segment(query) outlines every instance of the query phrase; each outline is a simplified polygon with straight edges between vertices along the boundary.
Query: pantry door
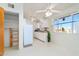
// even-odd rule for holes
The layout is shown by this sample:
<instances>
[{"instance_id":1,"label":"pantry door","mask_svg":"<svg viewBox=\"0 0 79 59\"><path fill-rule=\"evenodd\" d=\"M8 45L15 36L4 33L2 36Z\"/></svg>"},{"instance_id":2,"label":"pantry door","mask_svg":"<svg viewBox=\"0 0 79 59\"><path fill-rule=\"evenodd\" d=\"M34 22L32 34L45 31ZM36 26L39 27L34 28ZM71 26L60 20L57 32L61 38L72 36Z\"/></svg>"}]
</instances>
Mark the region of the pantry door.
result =
<instances>
[{"instance_id":1,"label":"pantry door","mask_svg":"<svg viewBox=\"0 0 79 59\"><path fill-rule=\"evenodd\" d=\"M4 9L0 7L0 55L1 57L4 53Z\"/></svg>"}]
</instances>

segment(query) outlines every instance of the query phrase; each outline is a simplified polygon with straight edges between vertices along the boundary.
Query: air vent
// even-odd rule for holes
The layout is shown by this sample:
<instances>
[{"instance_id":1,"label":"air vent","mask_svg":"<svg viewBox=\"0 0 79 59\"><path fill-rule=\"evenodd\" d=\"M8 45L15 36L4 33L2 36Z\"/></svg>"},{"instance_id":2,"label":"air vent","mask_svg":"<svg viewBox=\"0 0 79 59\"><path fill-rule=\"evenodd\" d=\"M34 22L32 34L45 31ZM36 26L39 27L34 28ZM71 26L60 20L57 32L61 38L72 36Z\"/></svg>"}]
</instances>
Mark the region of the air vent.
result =
<instances>
[{"instance_id":1,"label":"air vent","mask_svg":"<svg viewBox=\"0 0 79 59\"><path fill-rule=\"evenodd\" d=\"M14 8L14 4L8 3L8 7L13 8Z\"/></svg>"}]
</instances>

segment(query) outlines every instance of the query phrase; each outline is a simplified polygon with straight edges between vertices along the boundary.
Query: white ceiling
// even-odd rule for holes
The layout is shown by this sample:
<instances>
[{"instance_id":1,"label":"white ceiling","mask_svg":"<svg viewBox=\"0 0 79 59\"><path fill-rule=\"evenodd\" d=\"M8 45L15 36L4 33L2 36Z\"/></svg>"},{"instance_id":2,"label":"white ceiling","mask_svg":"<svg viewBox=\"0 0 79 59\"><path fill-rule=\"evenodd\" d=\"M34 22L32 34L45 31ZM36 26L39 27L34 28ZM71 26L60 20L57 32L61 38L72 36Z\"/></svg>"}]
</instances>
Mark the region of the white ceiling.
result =
<instances>
[{"instance_id":1,"label":"white ceiling","mask_svg":"<svg viewBox=\"0 0 79 59\"><path fill-rule=\"evenodd\" d=\"M27 3L23 5L24 13L24 17L26 18L30 18L32 16L39 18L41 18L45 17L45 13L36 13L37 10L43 10L47 8L48 6L53 5L51 6L55 8L52 9L57 10L62 12L60 13L53 13L51 17L52 18L54 19L57 18L69 15L76 12L79 12L79 4L77 3L51 3L53 4L47 3Z\"/></svg>"},{"instance_id":2,"label":"white ceiling","mask_svg":"<svg viewBox=\"0 0 79 59\"><path fill-rule=\"evenodd\" d=\"M49 5L45 3L28 3L24 4L23 8L24 6L24 17L28 17L27 18L31 16L34 16L36 11L37 10L44 9Z\"/></svg>"}]
</instances>

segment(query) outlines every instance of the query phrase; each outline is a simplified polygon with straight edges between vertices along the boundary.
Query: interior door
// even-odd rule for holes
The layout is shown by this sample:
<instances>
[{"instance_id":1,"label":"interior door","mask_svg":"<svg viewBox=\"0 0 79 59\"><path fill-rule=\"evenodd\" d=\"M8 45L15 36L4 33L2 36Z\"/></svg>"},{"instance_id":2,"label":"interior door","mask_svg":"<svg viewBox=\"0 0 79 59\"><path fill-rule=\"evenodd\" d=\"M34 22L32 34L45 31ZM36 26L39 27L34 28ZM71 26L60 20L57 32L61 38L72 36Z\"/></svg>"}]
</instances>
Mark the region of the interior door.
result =
<instances>
[{"instance_id":1,"label":"interior door","mask_svg":"<svg viewBox=\"0 0 79 59\"><path fill-rule=\"evenodd\" d=\"M4 54L4 9L0 7L0 56Z\"/></svg>"}]
</instances>

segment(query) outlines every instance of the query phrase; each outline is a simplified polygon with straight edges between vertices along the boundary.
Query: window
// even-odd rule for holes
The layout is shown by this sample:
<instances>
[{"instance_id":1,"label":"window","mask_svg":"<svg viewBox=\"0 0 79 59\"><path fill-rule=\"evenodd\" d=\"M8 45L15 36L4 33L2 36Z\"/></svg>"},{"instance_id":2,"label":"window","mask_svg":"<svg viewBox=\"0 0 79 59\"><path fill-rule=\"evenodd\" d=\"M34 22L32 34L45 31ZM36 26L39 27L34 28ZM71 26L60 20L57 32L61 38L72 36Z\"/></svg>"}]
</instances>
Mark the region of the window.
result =
<instances>
[{"instance_id":1,"label":"window","mask_svg":"<svg viewBox=\"0 0 79 59\"><path fill-rule=\"evenodd\" d=\"M67 16L69 17L62 18L55 21L55 25L54 26L55 30L53 31L58 32L63 32L72 33L72 16Z\"/></svg>"},{"instance_id":2,"label":"window","mask_svg":"<svg viewBox=\"0 0 79 59\"><path fill-rule=\"evenodd\" d=\"M61 26L61 32L72 33L72 23L64 23L62 24L61 24L60 28Z\"/></svg>"},{"instance_id":3,"label":"window","mask_svg":"<svg viewBox=\"0 0 79 59\"><path fill-rule=\"evenodd\" d=\"M61 18L62 19L58 19L60 25L61 22L62 23L63 23L63 19Z\"/></svg>"},{"instance_id":4,"label":"window","mask_svg":"<svg viewBox=\"0 0 79 59\"><path fill-rule=\"evenodd\" d=\"M54 24L54 31L57 32L59 27L58 22L59 24L58 20L55 20L53 26Z\"/></svg>"},{"instance_id":5,"label":"window","mask_svg":"<svg viewBox=\"0 0 79 59\"><path fill-rule=\"evenodd\" d=\"M78 20L79 22L79 14L75 14L74 16L73 14L73 19L72 20L77 22Z\"/></svg>"},{"instance_id":6,"label":"window","mask_svg":"<svg viewBox=\"0 0 79 59\"><path fill-rule=\"evenodd\" d=\"M70 33L79 33L79 14L74 14L76 15L69 16L62 18L59 19L55 21L54 28L56 29L53 31L57 32L61 32Z\"/></svg>"},{"instance_id":7,"label":"window","mask_svg":"<svg viewBox=\"0 0 79 59\"><path fill-rule=\"evenodd\" d=\"M54 25L56 25L60 22L57 20L56 20L54 21Z\"/></svg>"},{"instance_id":8,"label":"window","mask_svg":"<svg viewBox=\"0 0 79 59\"><path fill-rule=\"evenodd\" d=\"M54 32L58 32L59 28L59 25L54 25Z\"/></svg>"},{"instance_id":9,"label":"window","mask_svg":"<svg viewBox=\"0 0 79 59\"><path fill-rule=\"evenodd\" d=\"M79 33L79 14L75 14L74 16L73 14L73 33Z\"/></svg>"},{"instance_id":10,"label":"window","mask_svg":"<svg viewBox=\"0 0 79 59\"><path fill-rule=\"evenodd\" d=\"M79 22L73 22L73 33L79 33Z\"/></svg>"},{"instance_id":11,"label":"window","mask_svg":"<svg viewBox=\"0 0 79 59\"><path fill-rule=\"evenodd\" d=\"M63 22L72 22L72 16L67 16L69 17L65 17L65 21Z\"/></svg>"}]
</instances>

